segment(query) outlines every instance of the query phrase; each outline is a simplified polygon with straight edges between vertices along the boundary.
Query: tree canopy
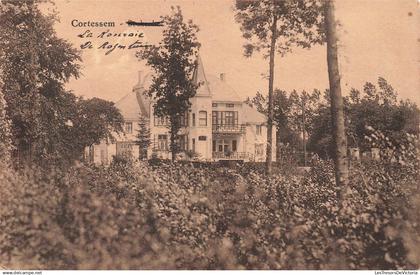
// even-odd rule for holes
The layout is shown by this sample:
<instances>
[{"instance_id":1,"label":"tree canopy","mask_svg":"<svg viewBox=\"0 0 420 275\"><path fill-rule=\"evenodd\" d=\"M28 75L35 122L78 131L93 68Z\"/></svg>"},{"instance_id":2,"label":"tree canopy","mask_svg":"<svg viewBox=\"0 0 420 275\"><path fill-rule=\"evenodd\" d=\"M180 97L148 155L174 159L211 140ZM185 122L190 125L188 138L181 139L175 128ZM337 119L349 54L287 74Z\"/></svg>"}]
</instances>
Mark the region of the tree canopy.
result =
<instances>
[{"instance_id":1,"label":"tree canopy","mask_svg":"<svg viewBox=\"0 0 420 275\"><path fill-rule=\"evenodd\" d=\"M388 137L392 146L400 146L402 142L406 138L406 134L418 134L418 129L420 112L416 104L408 100L398 100L397 93L394 89L383 77L379 77L376 85L368 81L364 86L362 90L355 89L351 89L350 94L344 98L344 108L346 120L346 131L348 147L357 147L364 151L369 150L372 144L366 139L372 132L372 128L380 131ZM314 130L310 137L308 147L313 151L323 156L332 156L332 146L331 148L332 137L330 134L331 125L329 121L331 117L326 105L323 105L316 116L313 125Z\"/></svg>"},{"instance_id":2,"label":"tree canopy","mask_svg":"<svg viewBox=\"0 0 420 275\"><path fill-rule=\"evenodd\" d=\"M108 137L110 132L122 130L122 116L112 103L98 99L84 100L76 97L72 92L65 89L65 85L71 77L79 77L81 57L80 52L65 40L57 37L53 27L56 20L55 15L46 15L41 12L38 4L43 1L27 0L23 1L3 0L0 4L0 65L2 88L6 104L6 115L11 121L11 133L14 149L14 156L19 160L44 164L64 161L65 162L80 158L83 151L83 147Z\"/></svg>"},{"instance_id":3,"label":"tree canopy","mask_svg":"<svg viewBox=\"0 0 420 275\"><path fill-rule=\"evenodd\" d=\"M319 0L297 0L293 1L275 0L250 1L236 0L236 20L240 23L243 36L247 41L244 45L244 52L246 56L250 56L256 51L260 51L268 58L271 45L272 34L272 23L275 18L277 28L274 37L276 41L275 49L282 56L291 51L296 47L310 48L314 44L321 44L324 40L324 33L323 17L321 12L323 1Z\"/></svg>"},{"instance_id":4,"label":"tree canopy","mask_svg":"<svg viewBox=\"0 0 420 275\"><path fill-rule=\"evenodd\" d=\"M172 157L174 160L178 148L176 142L181 125L180 117L183 117L190 107L190 100L196 93L198 86L193 80L193 72L197 65L196 61L200 44L197 39L196 35L199 30L197 25L193 24L191 20L185 22L180 7L176 8L172 7L172 14L162 17L165 27L162 40L157 46L151 46L137 54L139 60L146 60L148 65L153 69L154 73L148 93L154 100L154 114L160 117L168 117L170 122L169 127L171 138L171 144Z\"/></svg>"},{"instance_id":5,"label":"tree canopy","mask_svg":"<svg viewBox=\"0 0 420 275\"><path fill-rule=\"evenodd\" d=\"M272 134L273 114L274 66L275 54L278 53L284 56L287 52L291 52L294 47L310 48L312 44L322 43L324 31L323 27L323 18L321 10L323 3L321 0L300 0L292 1L272 0L248 1L236 0L236 20L240 25L243 36L247 41L244 45L244 50L245 56L250 56L256 51L262 52L265 58L269 57L269 74L267 120L267 137L266 160L266 173L271 175L272 149Z\"/></svg>"}]
</instances>

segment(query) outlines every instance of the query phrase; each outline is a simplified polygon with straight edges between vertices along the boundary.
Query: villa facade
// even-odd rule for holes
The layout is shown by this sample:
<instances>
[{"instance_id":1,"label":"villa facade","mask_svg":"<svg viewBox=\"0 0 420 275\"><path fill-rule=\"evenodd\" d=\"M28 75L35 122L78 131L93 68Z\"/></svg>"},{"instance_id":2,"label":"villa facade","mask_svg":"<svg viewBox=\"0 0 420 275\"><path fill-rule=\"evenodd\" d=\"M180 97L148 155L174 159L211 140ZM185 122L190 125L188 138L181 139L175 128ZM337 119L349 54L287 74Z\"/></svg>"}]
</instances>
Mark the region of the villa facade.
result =
<instances>
[{"instance_id":1,"label":"villa facade","mask_svg":"<svg viewBox=\"0 0 420 275\"><path fill-rule=\"evenodd\" d=\"M255 109L246 104L228 84L224 73L217 77L206 74L200 58L192 79L197 83L201 83L195 95L191 100L191 106L189 111L182 119L182 126L178 143L180 149L179 158L206 161L235 160L260 162L265 161L267 134L266 117ZM139 148L135 143L137 134L139 130L139 116L145 116L149 118L150 138L151 142L147 154L148 158L155 157L166 159L171 159L170 146L170 138L167 120L153 115L153 103L148 96L144 93L147 88L146 84L148 77L143 77L139 72L139 79L132 91L117 102L116 106L121 112L125 121L124 129L125 133L116 136L116 143L109 143L105 141L86 149L86 155L89 160L97 164L109 164L114 155L129 153L135 158L139 158ZM273 160L277 159L276 154L275 142L273 142ZM275 131L273 131L273 141L277 140Z\"/></svg>"}]
</instances>

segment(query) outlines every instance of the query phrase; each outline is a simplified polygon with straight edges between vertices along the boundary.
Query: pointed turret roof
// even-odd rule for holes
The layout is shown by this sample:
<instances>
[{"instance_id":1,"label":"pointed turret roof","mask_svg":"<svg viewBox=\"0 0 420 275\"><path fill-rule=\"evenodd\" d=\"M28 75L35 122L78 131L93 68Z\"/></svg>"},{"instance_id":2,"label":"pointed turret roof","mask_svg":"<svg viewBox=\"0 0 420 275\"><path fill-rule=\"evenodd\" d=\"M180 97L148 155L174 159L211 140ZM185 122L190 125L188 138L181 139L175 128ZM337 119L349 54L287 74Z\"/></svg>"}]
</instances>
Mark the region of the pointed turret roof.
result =
<instances>
[{"instance_id":1,"label":"pointed turret roof","mask_svg":"<svg viewBox=\"0 0 420 275\"><path fill-rule=\"evenodd\" d=\"M200 55L198 55L197 60L197 64L195 69L193 73L193 80L195 84L200 84L199 88L197 90L196 95L198 96L203 95L207 96L211 95L211 93L208 85L208 81L206 77L203 64Z\"/></svg>"}]
</instances>

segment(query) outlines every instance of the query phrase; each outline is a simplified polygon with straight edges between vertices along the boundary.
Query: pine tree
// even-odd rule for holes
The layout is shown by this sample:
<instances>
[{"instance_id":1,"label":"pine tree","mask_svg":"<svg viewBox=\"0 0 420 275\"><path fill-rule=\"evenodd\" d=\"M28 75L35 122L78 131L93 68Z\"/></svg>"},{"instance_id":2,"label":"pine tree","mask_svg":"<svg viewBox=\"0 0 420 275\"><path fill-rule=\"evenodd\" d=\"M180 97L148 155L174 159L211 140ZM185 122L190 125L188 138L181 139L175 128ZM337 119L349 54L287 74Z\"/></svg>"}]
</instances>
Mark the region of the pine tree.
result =
<instances>
[{"instance_id":1,"label":"pine tree","mask_svg":"<svg viewBox=\"0 0 420 275\"><path fill-rule=\"evenodd\" d=\"M152 79L152 83L148 91L148 95L155 101L154 106L154 115L161 117L165 117L169 119L170 147L172 155L172 161L176 160L176 155L178 151L177 143L179 132L182 126L180 117L183 117L190 107L190 99L195 96L198 85L192 79L193 72L196 66L196 62L200 45L197 39L196 35L199 29L191 20L185 22L181 11L179 7L172 9L172 14L162 18L166 27L163 31L163 38L159 45L150 47L138 53L137 57L142 60L147 60L147 65L153 69L154 75Z\"/></svg>"},{"instance_id":2,"label":"pine tree","mask_svg":"<svg viewBox=\"0 0 420 275\"><path fill-rule=\"evenodd\" d=\"M139 118L138 129L139 127L138 132L136 138L136 143L139 147L139 159L141 160L149 158L147 154L150 143L151 145L149 118L143 115L140 115Z\"/></svg>"}]
</instances>

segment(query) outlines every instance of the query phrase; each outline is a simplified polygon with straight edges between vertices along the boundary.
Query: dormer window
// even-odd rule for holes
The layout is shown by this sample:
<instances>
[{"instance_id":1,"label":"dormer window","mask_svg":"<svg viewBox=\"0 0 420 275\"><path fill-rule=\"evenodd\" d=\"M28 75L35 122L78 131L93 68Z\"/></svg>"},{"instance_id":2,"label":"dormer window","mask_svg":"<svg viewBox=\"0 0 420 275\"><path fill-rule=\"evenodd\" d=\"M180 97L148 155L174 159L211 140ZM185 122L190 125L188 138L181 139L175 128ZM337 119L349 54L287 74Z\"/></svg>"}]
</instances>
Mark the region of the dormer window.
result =
<instances>
[{"instance_id":1,"label":"dormer window","mask_svg":"<svg viewBox=\"0 0 420 275\"><path fill-rule=\"evenodd\" d=\"M234 106L234 104L232 103L228 103L227 102L226 107L231 108L235 107Z\"/></svg>"}]
</instances>

